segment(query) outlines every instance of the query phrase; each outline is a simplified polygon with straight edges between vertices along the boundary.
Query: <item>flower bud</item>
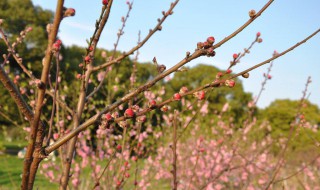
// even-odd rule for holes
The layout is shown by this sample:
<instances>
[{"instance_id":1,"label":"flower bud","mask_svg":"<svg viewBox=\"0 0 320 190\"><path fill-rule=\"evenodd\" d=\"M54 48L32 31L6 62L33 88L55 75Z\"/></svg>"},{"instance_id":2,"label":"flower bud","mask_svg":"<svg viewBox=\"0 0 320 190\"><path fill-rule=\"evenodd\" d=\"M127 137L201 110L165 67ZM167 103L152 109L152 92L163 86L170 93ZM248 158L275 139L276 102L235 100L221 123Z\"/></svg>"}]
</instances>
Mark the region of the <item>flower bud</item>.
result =
<instances>
[{"instance_id":1,"label":"flower bud","mask_svg":"<svg viewBox=\"0 0 320 190\"><path fill-rule=\"evenodd\" d=\"M166 70L166 66L164 65L158 65L157 68L158 72L161 73Z\"/></svg>"},{"instance_id":2,"label":"flower bud","mask_svg":"<svg viewBox=\"0 0 320 190\"><path fill-rule=\"evenodd\" d=\"M261 33L259 32L257 32L256 37L260 37L261 35Z\"/></svg>"},{"instance_id":3,"label":"flower bud","mask_svg":"<svg viewBox=\"0 0 320 190\"><path fill-rule=\"evenodd\" d=\"M216 75L216 77L217 79L221 78L224 74L222 72L218 72Z\"/></svg>"},{"instance_id":4,"label":"flower bud","mask_svg":"<svg viewBox=\"0 0 320 190\"><path fill-rule=\"evenodd\" d=\"M211 36L207 38L207 42L211 45L215 42L215 38L212 36Z\"/></svg>"},{"instance_id":5,"label":"flower bud","mask_svg":"<svg viewBox=\"0 0 320 190\"><path fill-rule=\"evenodd\" d=\"M64 13L63 17L65 17L74 16L75 14L75 9L71 8L69 8L65 10Z\"/></svg>"},{"instance_id":6,"label":"flower bud","mask_svg":"<svg viewBox=\"0 0 320 190\"><path fill-rule=\"evenodd\" d=\"M108 3L108 0L102 0L102 4L105 5L109 4Z\"/></svg>"},{"instance_id":7,"label":"flower bud","mask_svg":"<svg viewBox=\"0 0 320 190\"><path fill-rule=\"evenodd\" d=\"M208 57L213 56L211 57L215 56L216 52L215 52L213 47L210 47L207 51L207 56L210 56Z\"/></svg>"},{"instance_id":8,"label":"flower bud","mask_svg":"<svg viewBox=\"0 0 320 190\"><path fill-rule=\"evenodd\" d=\"M246 73L242 74L242 77L245 78L249 78L249 73Z\"/></svg>"},{"instance_id":9,"label":"flower bud","mask_svg":"<svg viewBox=\"0 0 320 190\"><path fill-rule=\"evenodd\" d=\"M156 102L155 100L151 100L150 102L149 100L148 107L151 108L155 107L157 103Z\"/></svg>"},{"instance_id":10,"label":"flower bud","mask_svg":"<svg viewBox=\"0 0 320 190\"><path fill-rule=\"evenodd\" d=\"M163 106L159 109L164 112L167 112L168 111L168 107L164 105L165 106Z\"/></svg>"},{"instance_id":11,"label":"flower bud","mask_svg":"<svg viewBox=\"0 0 320 190\"><path fill-rule=\"evenodd\" d=\"M113 119L113 118L111 114L109 113L108 113L104 115L104 118L108 121L114 120Z\"/></svg>"},{"instance_id":12,"label":"flower bud","mask_svg":"<svg viewBox=\"0 0 320 190\"><path fill-rule=\"evenodd\" d=\"M231 88L233 88L235 85L235 81L233 80L226 80L225 83L225 85Z\"/></svg>"},{"instance_id":13,"label":"flower bud","mask_svg":"<svg viewBox=\"0 0 320 190\"><path fill-rule=\"evenodd\" d=\"M234 53L233 56L234 59L237 59L238 58L238 54Z\"/></svg>"},{"instance_id":14,"label":"flower bud","mask_svg":"<svg viewBox=\"0 0 320 190\"><path fill-rule=\"evenodd\" d=\"M250 10L249 13L250 18L252 18L256 15L256 11L254 10Z\"/></svg>"},{"instance_id":15,"label":"flower bud","mask_svg":"<svg viewBox=\"0 0 320 190\"><path fill-rule=\"evenodd\" d=\"M184 86L183 87L182 86L179 92L179 93L184 94L188 92L188 88Z\"/></svg>"},{"instance_id":16,"label":"flower bud","mask_svg":"<svg viewBox=\"0 0 320 190\"><path fill-rule=\"evenodd\" d=\"M139 122L142 123L146 121L146 117L147 116L143 115L137 118L138 123Z\"/></svg>"},{"instance_id":17,"label":"flower bud","mask_svg":"<svg viewBox=\"0 0 320 190\"><path fill-rule=\"evenodd\" d=\"M124 117L132 118L134 116L134 112L131 108L127 108L129 109L126 109L124 115L126 116Z\"/></svg>"},{"instance_id":18,"label":"flower bud","mask_svg":"<svg viewBox=\"0 0 320 190\"><path fill-rule=\"evenodd\" d=\"M202 49L204 46L205 45L201 42L198 42L197 45L197 49Z\"/></svg>"},{"instance_id":19,"label":"flower bud","mask_svg":"<svg viewBox=\"0 0 320 190\"><path fill-rule=\"evenodd\" d=\"M198 94L198 100L203 100L205 97L205 91L200 91Z\"/></svg>"},{"instance_id":20,"label":"flower bud","mask_svg":"<svg viewBox=\"0 0 320 190\"><path fill-rule=\"evenodd\" d=\"M84 60L86 63L90 63L91 62L91 58L88 54L84 59Z\"/></svg>"},{"instance_id":21,"label":"flower bud","mask_svg":"<svg viewBox=\"0 0 320 190\"><path fill-rule=\"evenodd\" d=\"M179 93L175 93L173 97L175 99L173 100L179 101L177 100L181 100L181 95Z\"/></svg>"}]
</instances>

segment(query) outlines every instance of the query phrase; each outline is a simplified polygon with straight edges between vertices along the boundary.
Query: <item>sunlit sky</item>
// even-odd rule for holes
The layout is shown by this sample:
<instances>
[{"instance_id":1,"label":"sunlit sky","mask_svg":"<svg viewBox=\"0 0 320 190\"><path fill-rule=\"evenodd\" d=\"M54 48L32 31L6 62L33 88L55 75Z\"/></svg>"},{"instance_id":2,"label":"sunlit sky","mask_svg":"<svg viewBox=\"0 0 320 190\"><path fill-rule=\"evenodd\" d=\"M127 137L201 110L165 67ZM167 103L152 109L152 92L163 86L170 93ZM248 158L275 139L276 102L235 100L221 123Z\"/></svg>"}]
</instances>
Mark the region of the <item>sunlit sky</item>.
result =
<instances>
[{"instance_id":1,"label":"sunlit sky","mask_svg":"<svg viewBox=\"0 0 320 190\"><path fill-rule=\"evenodd\" d=\"M186 50L192 52L199 41L203 41L209 36L214 36L218 42L231 33L249 19L248 11L252 9L259 10L268 1L236 0L226 0L222 1L210 0L193 1L189 0L180 0L174 12L163 25L162 31L154 35L140 51L139 62L150 62L153 57L157 57L158 62L167 66L167 68L172 66L184 58ZM199 63L214 65L221 69L227 69L233 53L238 53L250 45L258 31L262 33L263 43L254 46L250 54L244 57L241 62L232 71L239 72L271 57L274 50L281 52L305 38L320 27L320 0L303 1L299 0L275 0L272 4L263 14L240 34L216 50L217 55L213 58L202 57L186 65L193 66ZM320 58L320 34L292 52L274 61L274 65L271 72L273 78L268 81L265 91L259 101L258 106L263 107L268 106L273 100L288 98L294 100L300 99L308 76L313 77L309 89L310 95L309 100L320 106ZM65 19L62 24L59 35L65 45L75 45L86 46L86 40L91 36L94 29L94 24L101 11L101 0L66 0L64 6L76 8L76 16ZM130 50L137 42L138 32L140 29L142 38L148 34L149 29L154 27L158 19L162 16L161 11L168 9L171 1L167 0L135 0L132 11L125 29L125 33L120 42L119 49L123 51ZM98 45L111 50L116 39L116 34L122 23L120 21L127 11L126 0L116 0L113 5L111 16ZM250 92L254 95L258 94L263 78L263 73L267 71L268 64L251 72L249 79L242 79L246 91ZM33 0L34 5L39 5L46 9L54 10L57 1L49 0Z\"/></svg>"}]
</instances>

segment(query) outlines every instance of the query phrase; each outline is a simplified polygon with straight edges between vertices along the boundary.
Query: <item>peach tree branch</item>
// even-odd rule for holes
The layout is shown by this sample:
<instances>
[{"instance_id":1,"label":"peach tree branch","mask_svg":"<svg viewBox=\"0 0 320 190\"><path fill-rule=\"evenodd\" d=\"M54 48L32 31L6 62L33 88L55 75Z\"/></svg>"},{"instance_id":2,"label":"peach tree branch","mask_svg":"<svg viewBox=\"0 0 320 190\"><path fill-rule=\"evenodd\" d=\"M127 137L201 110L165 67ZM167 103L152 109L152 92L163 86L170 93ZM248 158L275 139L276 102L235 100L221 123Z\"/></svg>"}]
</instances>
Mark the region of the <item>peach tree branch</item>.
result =
<instances>
[{"instance_id":1,"label":"peach tree branch","mask_svg":"<svg viewBox=\"0 0 320 190\"><path fill-rule=\"evenodd\" d=\"M21 189L25 190L26 189L32 189L34 180L29 181L29 175L35 176L35 173L30 172L31 163L33 162L33 157L39 124L41 114L42 110L43 102L46 89L47 81L49 73L52 56L52 47L54 42L55 42L58 31L61 21L63 17L63 8L64 0L58 0L53 24L49 35L48 44L46 52L43 63L43 67L41 75L41 82L40 87L38 90L38 94L35 112L34 117L32 121L31 128L27 150L25 156L24 166L22 178ZM33 166L33 170L37 171L38 164Z\"/></svg>"},{"instance_id":2,"label":"peach tree branch","mask_svg":"<svg viewBox=\"0 0 320 190\"><path fill-rule=\"evenodd\" d=\"M129 17L130 13L132 9L133 2L128 4L128 9L127 13L125 17L122 17L122 25L117 34L117 39L114 45L113 53L112 56L112 60L115 57L118 45L120 41L121 36L124 34L124 29L127 21ZM86 97L86 100L89 100L95 93L99 91L99 90L102 86L105 78L107 74L107 70L106 70L101 78L102 78L100 82L96 88Z\"/></svg>"},{"instance_id":3,"label":"peach tree branch","mask_svg":"<svg viewBox=\"0 0 320 190\"><path fill-rule=\"evenodd\" d=\"M76 113L73 118L73 128L75 129L79 126L80 122L81 116L83 112L86 101L85 100L91 72L93 61L94 53L100 37L105 26L108 20L111 10L113 0L112 0L108 2L108 4L103 6L101 14L99 19L96 23L96 28L92 36L88 45L87 52L84 61L83 72L84 78L81 82L81 87L77 105ZM70 175L69 175L73 158L75 147L77 140L77 136L73 137L68 144L67 153L66 157L63 162L64 162L64 167L61 178L60 183L60 189L66 189L69 181Z\"/></svg>"},{"instance_id":4,"label":"peach tree branch","mask_svg":"<svg viewBox=\"0 0 320 190\"><path fill-rule=\"evenodd\" d=\"M123 53L122 55L117 58L110 61L104 64L93 67L92 71L94 72L112 65L119 62L128 56L132 54L137 50L141 48L153 35L153 34L162 29L162 25L163 23L169 15L171 15L173 12L174 7L178 4L179 0L174 1L176 2L171 3L171 5L168 11L166 12L163 11L163 17L160 19L158 19L158 24L152 29L150 29L149 34L136 46L127 52Z\"/></svg>"},{"instance_id":5,"label":"peach tree branch","mask_svg":"<svg viewBox=\"0 0 320 190\"><path fill-rule=\"evenodd\" d=\"M113 110L122 104L130 100L130 99L154 86L156 83L172 73L178 70L182 66L191 61L201 56L208 55L208 49L196 49L193 54L187 56L174 66L171 68L161 73L152 80L134 90L123 97L119 100L108 106L95 115L90 118L83 123L77 128L73 130L69 133L59 139L53 144L45 148L45 153L49 153L56 149L69 140L85 129L89 126L98 121L102 114L104 114ZM212 46L212 48L209 48L212 52L214 47L216 48L219 47L240 32L257 18L273 1L271 0L252 18L243 25L241 27L226 38L221 41L217 44ZM168 12L164 14L164 17L160 21L155 29L149 33L149 34L139 45L132 49L132 52L129 54L125 54L128 56L143 45L151 36L152 32L155 32L157 29L169 14L177 3L179 2L177 1L171 5L171 7ZM109 66L110 65L104 65L106 64L93 68L92 71L96 71L102 68ZM120 57L110 62L110 63L114 61L114 63L123 56ZM210 83L208 86L200 87L202 89L210 87ZM186 93L185 95L194 93ZM200 90L194 90L195 92Z\"/></svg>"}]
</instances>

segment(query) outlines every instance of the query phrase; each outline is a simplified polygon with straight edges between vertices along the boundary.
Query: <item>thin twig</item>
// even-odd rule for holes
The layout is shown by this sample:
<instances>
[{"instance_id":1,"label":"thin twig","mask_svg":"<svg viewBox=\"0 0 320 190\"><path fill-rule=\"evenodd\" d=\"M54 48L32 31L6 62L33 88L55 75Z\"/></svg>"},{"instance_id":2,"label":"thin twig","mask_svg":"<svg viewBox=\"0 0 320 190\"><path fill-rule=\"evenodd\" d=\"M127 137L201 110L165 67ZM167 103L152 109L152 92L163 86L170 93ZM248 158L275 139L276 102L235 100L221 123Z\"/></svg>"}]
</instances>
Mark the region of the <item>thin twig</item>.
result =
<instances>
[{"instance_id":1,"label":"thin twig","mask_svg":"<svg viewBox=\"0 0 320 190\"><path fill-rule=\"evenodd\" d=\"M85 102L87 91L88 86L91 73L92 65L92 58L91 60L91 64L87 63L87 61L84 61L83 73L85 78L81 80L81 84L79 96L77 106L76 113L73 118L73 129L75 130L79 126L81 117L83 112L86 101ZM88 45L86 56L93 56L100 37L104 28L104 27L108 20L111 10L113 0L110 0L107 6L103 6L99 20L96 24L96 28L92 36ZM75 147L77 140L77 135L70 140L68 144L67 153L66 157L64 161L64 167L61 178L60 189L66 189L67 187L70 176L70 171L74 153ZM94 48L90 51L90 47Z\"/></svg>"},{"instance_id":2,"label":"thin twig","mask_svg":"<svg viewBox=\"0 0 320 190\"><path fill-rule=\"evenodd\" d=\"M273 2L275 0L269 0L267 4L258 12L257 12L255 16L250 18L247 22L231 34L223 39L223 40L213 46L215 49L219 47L234 37L243 30L249 25L263 13Z\"/></svg>"},{"instance_id":3,"label":"thin twig","mask_svg":"<svg viewBox=\"0 0 320 190\"><path fill-rule=\"evenodd\" d=\"M49 131L47 136L46 145L47 146L49 145L52 134L52 128L54 119L54 115L56 106L57 92L59 84L59 74L60 70L59 61L59 52L57 52L55 56L56 64L56 74L54 90L54 94L53 98L52 109L51 116L49 122Z\"/></svg>"},{"instance_id":4,"label":"thin twig","mask_svg":"<svg viewBox=\"0 0 320 190\"><path fill-rule=\"evenodd\" d=\"M174 66L155 77L154 79L141 86L133 91L129 93L119 100L108 106L95 115L90 118L83 123L76 129L73 130L69 133L63 137L59 139L53 144L45 149L45 153L49 153L56 149L66 142L91 125L100 118L102 114L109 112L113 110L123 103L128 101L132 98L150 88L165 77L169 75L177 70L182 66L191 61L203 55L206 55L206 50L201 49L196 51L190 56L186 57ZM223 82L215 82L217 83L212 83L196 89L192 91L183 95L188 95L192 94L197 91L216 85ZM226 38L217 44L220 44L216 47L219 47L240 32L236 33L232 33L228 38ZM273 2L270 1L259 11L259 15ZM244 73L248 72L248 70L245 71L230 77L234 78ZM239 31L243 31L244 26L249 26L246 22L244 25L240 27L237 31L241 28L243 28ZM313 35L308 37L305 41L315 35L314 33ZM295 46L297 47L303 43L299 43L301 44ZM266 63L272 60L267 60ZM252 70L256 68L252 68ZM258 18L258 13L257 16ZM214 47L217 45L213 46Z\"/></svg>"},{"instance_id":5,"label":"thin twig","mask_svg":"<svg viewBox=\"0 0 320 190\"><path fill-rule=\"evenodd\" d=\"M102 172L95 183L94 187L91 189L93 190L100 185L100 180L104 174L106 170L109 166L111 162L115 156L116 152L116 150L114 150L114 151L110 158L107 162L107 163Z\"/></svg>"},{"instance_id":6,"label":"thin twig","mask_svg":"<svg viewBox=\"0 0 320 190\"><path fill-rule=\"evenodd\" d=\"M97 71L103 68L105 68L119 62L125 58L126 57L132 54L137 50L141 48L152 36L155 33L160 30L161 30L162 26L161 26L166 19L172 12L175 6L178 4L179 0L174 1L176 2L171 3L171 5L167 12L164 13L162 18L159 21L158 19L158 24L151 30L150 30L148 35L136 46L127 52L123 53L122 55L117 58L110 61L104 64L100 65L97 66L92 69L93 72Z\"/></svg>"},{"instance_id":7,"label":"thin twig","mask_svg":"<svg viewBox=\"0 0 320 190\"><path fill-rule=\"evenodd\" d=\"M74 115L74 111L62 100L58 97L60 96L56 96L56 103L60 105L62 109L66 110L69 114ZM54 93L49 91L46 91L46 94L52 97L53 99L54 97Z\"/></svg>"},{"instance_id":8,"label":"thin twig","mask_svg":"<svg viewBox=\"0 0 320 190\"><path fill-rule=\"evenodd\" d=\"M238 63L240 62L241 58L243 58L245 55L250 53L250 51L254 44L258 42L259 37L257 34L256 37L254 41L252 42L248 48L245 48L243 53L240 53L236 54L241 56L237 56L237 58L232 60L231 62L230 60L230 65L227 70L231 69L234 66Z\"/></svg>"},{"instance_id":9,"label":"thin twig","mask_svg":"<svg viewBox=\"0 0 320 190\"><path fill-rule=\"evenodd\" d=\"M128 10L126 15L122 20L122 26L117 34L117 39L115 44L114 42L114 47L112 57L111 55L112 60L115 56L117 51L117 48L119 44L121 36L124 34L124 29L126 25L126 23L129 17L130 13L132 9L133 1L128 5ZM99 90L102 86L105 78L108 72L107 71L108 69L106 68L105 72L103 74L102 79L98 85L86 98L88 101L96 92L100 91Z\"/></svg>"},{"instance_id":10,"label":"thin twig","mask_svg":"<svg viewBox=\"0 0 320 190\"><path fill-rule=\"evenodd\" d=\"M273 66L273 60L272 62L271 60L270 65L267 70L267 72L268 73L264 74L264 79L261 85L261 88L256 99L254 101L254 106L258 104L257 103L260 98L262 93L265 89L265 86L267 82L269 79L270 74L272 66Z\"/></svg>"},{"instance_id":11,"label":"thin twig","mask_svg":"<svg viewBox=\"0 0 320 190\"><path fill-rule=\"evenodd\" d=\"M0 29L0 33L2 37L2 38L6 44L6 45L8 48L9 53L6 57L5 62L7 58L8 59L11 54L15 60L23 71L25 73L34 81L38 80L32 73L31 71L30 71L23 65L22 58L18 57L16 53L14 48L11 45L6 37L6 36L3 31L4 30ZM3 65L5 63L4 61Z\"/></svg>"},{"instance_id":12,"label":"thin twig","mask_svg":"<svg viewBox=\"0 0 320 190\"><path fill-rule=\"evenodd\" d=\"M308 86L310 82L310 77L308 77L302 97L298 106L296 116L295 115L294 120L290 125L290 129L288 139L279 157L278 161L272 174L271 175L270 179L266 185L264 189L267 190L273 184L276 177L280 170L282 162L284 161L284 158L287 148L288 150L289 144L293 136L293 133L296 131L295 128L299 123L300 122L299 118L301 113L301 110L307 94Z\"/></svg>"},{"instance_id":13,"label":"thin twig","mask_svg":"<svg viewBox=\"0 0 320 190\"><path fill-rule=\"evenodd\" d=\"M137 72L137 65L138 59L139 53L140 55L139 48L136 52L135 59L134 57L132 71L130 78L131 83L130 84L130 89L134 89L135 87L136 78L137 74L136 76ZM139 31L138 36L138 44L140 43L141 39L141 31ZM129 106L132 106L133 104L133 100L132 98L129 102Z\"/></svg>"},{"instance_id":14,"label":"thin twig","mask_svg":"<svg viewBox=\"0 0 320 190\"><path fill-rule=\"evenodd\" d=\"M308 166L313 164L313 163L317 161L318 158L320 158L320 155L319 155L317 156L313 159L313 160L308 163L310 164L307 164L299 169L299 170L288 176L278 180L275 180L273 183L275 184L280 182L283 181L287 180L295 176L304 171L304 169L308 167Z\"/></svg>"}]
</instances>

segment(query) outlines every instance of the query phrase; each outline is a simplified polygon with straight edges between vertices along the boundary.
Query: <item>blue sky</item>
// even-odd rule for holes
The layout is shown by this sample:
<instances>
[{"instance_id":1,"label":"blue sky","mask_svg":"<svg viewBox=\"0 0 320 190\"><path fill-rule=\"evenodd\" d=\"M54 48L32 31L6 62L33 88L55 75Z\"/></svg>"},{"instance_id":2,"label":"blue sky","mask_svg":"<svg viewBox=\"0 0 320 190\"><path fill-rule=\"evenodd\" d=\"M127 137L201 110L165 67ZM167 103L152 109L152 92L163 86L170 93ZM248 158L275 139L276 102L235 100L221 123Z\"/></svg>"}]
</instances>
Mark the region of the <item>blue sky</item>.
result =
<instances>
[{"instance_id":1,"label":"blue sky","mask_svg":"<svg viewBox=\"0 0 320 190\"><path fill-rule=\"evenodd\" d=\"M168 68L184 58L186 50L192 52L195 48L197 42L203 41L209 36L214 36L218 42L231 33L248 20L248 11L252 9L259 10L268 1L236 0L226 0L222 1L210 0L193 1L189 0L181 0L174 10L174 14L163 24L163 30L155 35L140 51L139 61L144 62L151 61L153 57L157 57L158 62L165 64ZM250 44L255 37L256 32L261 31L263 43L256 45L249 55L245 56L240 63L232 70L239 72L269 58L274 50L282 51L300 41L320 27L320 0L303 1L299 0L280 0L274 2L263 14L240 34L216 50L217 55L213 58L202 57L188 64L188 66L193 66L199 63L211 64L225 70L228 66L233 54L241 51ZM274 99L299 99L308 75L313 78L309 88L311 95L309 100L314 103L320 105L320 63L319 59L320 49L320 34L292 52L276 60L272 69L273 80L269 80L258 106L263 107L268 106ZM76 15L63 21L59 35L65 45L77 44L82 46L86 44L85 39L89 38L93 31L95 21L101 12L101 0L70 0L65 2L65 7L72 7L76 9ZM166 0L135 0L132 11L125 29L125 34L120 42L119 49L125 51L131 49L137 42L138 31L141 30L142 37L146 36L149 30L155 26L157 18L161 17L161 11L167 9L172 1ZM116 39L117 30L121 27L120 18L126 14L127 10L126 0L116 0L110 18L98 46L104 48L111 49ZM262 75L267 69L268 65L250 72L250 79L242 79L245 90L256 95L260 88L263 79ZM33 0L34 5L39 5L46 9L54 10L56 1L48 0Z\"/></svg>"}]
</instances>

